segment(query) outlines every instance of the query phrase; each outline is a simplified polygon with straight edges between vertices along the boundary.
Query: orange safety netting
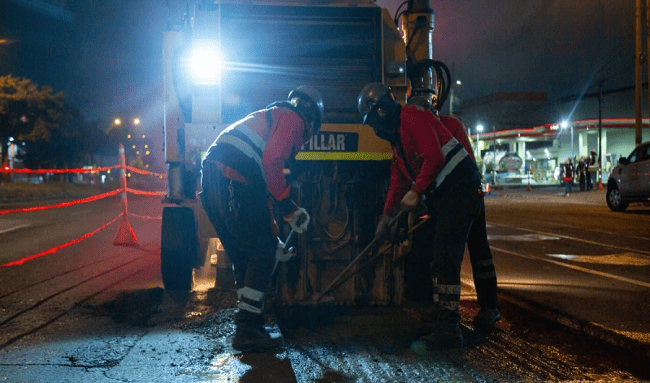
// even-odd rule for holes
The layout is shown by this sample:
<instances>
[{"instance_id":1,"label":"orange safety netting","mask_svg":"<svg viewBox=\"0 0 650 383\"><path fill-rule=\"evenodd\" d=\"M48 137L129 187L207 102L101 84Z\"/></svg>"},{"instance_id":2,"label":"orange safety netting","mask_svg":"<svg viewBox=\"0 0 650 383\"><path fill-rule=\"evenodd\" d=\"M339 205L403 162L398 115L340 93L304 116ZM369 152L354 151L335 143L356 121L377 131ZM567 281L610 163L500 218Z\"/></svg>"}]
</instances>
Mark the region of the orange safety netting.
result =
<instances>
[{"instance_id":1,"label":"orange safety netting","mask_svg":"<svg viewBox=\"0 0 650 383\"><path fill-rule=\"evenodd\" d=\"M122 207L123 211L115 218L96 229L80 237L62 245L56 246L48 250L35 254L1 265L0 268L20 265L28 261L48 255L53 254L62 249L70 246L94 235L112 224L122 217L122 224L114 241L114 245L125 245L121 233L125 227L130 230L127 236L129 240L129 245L137 245L137 240L127 220L126 197L127 193L148 196L161 196L166 194L166 192L158 192L144 191L128 188L126 185L126 179L125 170L129 170L135 173L146 175L151 175L162 179L168 177L164 174L152 172L125 165L124 150L122 145L120 145L120 160L121 164L108 167L90 168L68 169L11 169L7 167L0 168L0 173L11 174L50 174L73 173L89 173L105 171L109 171L112 169L121 169L121 188L112 191L89 197L50 205L0 210L0 215L21 212L28 212L58 208L84 203L90 202L109 197L122 193ZM131 215L139 218L152 219L160 219L163 217L154 217L135 215Z\"/></svg>"},{"instance_id":2,"label":"orange safety netting","mask_svg":"<svg viewBox=\"0 0 650 383\"><path fill-rule=\"evenodd\" d=\"M70 246L94 235L101 231L115 222L124 214L120 213L117 217L98 228L92 231L87 233L80 237L73 240L62 245L56 246L52 248L45 251L10 262L0 265L0 269L1 268L19 265L31 260L45 256L53 254L62 249Z\"/></svg>"},{"instance_id":3,"label":"orange safety netting","mask_svg":"<svg viewBox=\"0 0 650 383\"><path fill-rule=\"evenodd\" d=\"M52 205L41 206L37 206L25 208L16 208L12 209L0 210L0 215L5 214L20 212L26 212L44 210L69 206L78 204L83 203L91 202L97 200L115 195L123 191L121 189L117 189L110 192L105 193L81 199L70 201L68 201Z\"/></svg>"},{"instance_id":4,"label":"orange safety netting","mask_svg":"<svg viewBox=\"0 0 650 383\"><path fill-rule=\"evenodd\" d=\"M88 168L66 169L13 169L6 167L0 168L0 173L13 174L11 173L20 174L51 174L74 173L88 173L95 172L106 171L120 167L120 165L115 165L115 166L95 168Z\"/></svg>"}]
</instances>

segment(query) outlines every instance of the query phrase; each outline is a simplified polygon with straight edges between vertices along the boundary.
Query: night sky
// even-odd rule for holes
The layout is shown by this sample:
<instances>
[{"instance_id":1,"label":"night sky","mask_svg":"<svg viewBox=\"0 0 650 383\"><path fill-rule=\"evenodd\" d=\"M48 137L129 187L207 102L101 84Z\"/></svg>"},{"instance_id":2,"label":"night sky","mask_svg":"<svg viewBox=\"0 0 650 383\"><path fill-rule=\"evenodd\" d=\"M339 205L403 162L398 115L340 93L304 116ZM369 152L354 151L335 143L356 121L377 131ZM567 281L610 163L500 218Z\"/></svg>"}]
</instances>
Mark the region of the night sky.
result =
<instances>
[{"instance_id":1,"label":"night sky","mask_svg":"<svg viewBox=\"0 0 650 383\"><path fill-rule=\"evenodd\" d=\"M462 81L462 85L455 88L457 96L466 99L498 92L533 91L547 91L551 101L561 97L580 93L586 87L593 85L594 90L598 80L603 80L603 89L634 85L634 0L483 0L435 1L431 3L435 13L435 30L433 36L434 58L444 62L454 71L454 77ZM403 1L400 0L378 0L378 4L393 9Z\"/></svg>"},{"instance_id":2,"label":"night sky","mask_svg":"<svg viewBox=\"0 0 650 383\"><path fill-rule=\"evenodd\" d=\"M431 4L435 11L434 59L445 62L463 84L456 87L456 95L464 100L497 92L524 91L547 91L551 101L560 97L579 93L585 89L595 90L597 80L602 80L604 90L634 85L634 0L473 0L449 1L433 0ZM179 0L0 0L0 38L10 40L0 45L0 73L29 78L41 85L51 85L55 90L67 92L70 101L79 107L88 120L110 121L114 115L138 115L147 120L159 119L155 129L160 129L162 111L161 90L161 36L169 21L181 18L184 1ZM378 4L389 8L393 16L401 0L378 0Z\"/></svg>"}]
</instances>

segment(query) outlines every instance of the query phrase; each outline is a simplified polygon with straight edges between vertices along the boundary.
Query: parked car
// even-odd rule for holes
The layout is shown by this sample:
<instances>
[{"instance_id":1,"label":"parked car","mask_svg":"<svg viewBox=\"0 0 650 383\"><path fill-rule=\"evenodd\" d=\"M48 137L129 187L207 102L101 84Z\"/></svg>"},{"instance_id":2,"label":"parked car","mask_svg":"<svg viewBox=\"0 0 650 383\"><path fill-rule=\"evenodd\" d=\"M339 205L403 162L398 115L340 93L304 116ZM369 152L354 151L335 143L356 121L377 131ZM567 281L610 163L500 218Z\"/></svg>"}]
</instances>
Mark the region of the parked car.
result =
<instances>
[{"instance_id":1,"label":"parked car","mask_svg":"<svg viewBox=\"0 0 650 383\"><path fill-rule=\"evenodd\" d=\"M608 179L607 186L606 201L609 208L614 211L623 211L628 207L630 202L643 202L650 201L650 141L637 146L628 157L621 157L618 164L611 172Z\"/></svg>"}]
</instances>

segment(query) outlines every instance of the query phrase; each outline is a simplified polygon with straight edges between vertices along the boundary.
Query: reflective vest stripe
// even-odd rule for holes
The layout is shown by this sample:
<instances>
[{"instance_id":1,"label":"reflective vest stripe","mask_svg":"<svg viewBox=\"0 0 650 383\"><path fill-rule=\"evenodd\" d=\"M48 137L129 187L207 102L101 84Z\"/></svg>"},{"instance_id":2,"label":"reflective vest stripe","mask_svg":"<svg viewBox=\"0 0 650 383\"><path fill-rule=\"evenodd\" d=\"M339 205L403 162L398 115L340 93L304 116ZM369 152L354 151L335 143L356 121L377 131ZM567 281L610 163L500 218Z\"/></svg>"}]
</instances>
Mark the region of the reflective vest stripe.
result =
<instances>
[{"instance_id":1,"label":"reflective vest stripe","mask_svg":"<svg viewBox=\"0 0 650 383\"><path fill-rule=\"evenodd\" d=\"M460 305L461 285L446 285L438 284L436 288L438 294L434 294L434 301L437 301L440 308L447 310L458 310Z\"/></svg>"},{"instance_id":2,"label":"reflective vest stripe","mask_svg":"<svg viewBox=\"0 0 650 383\"><path fill-rule=\"evenodd\" d=\"M218 143L222 143L231 145L237 149L242 153L257 163L259 167L262 175L264 173L262 163L262 159L259 153L250 146L247 142L233 134L224 134L219 137Z\"/></svg>"},{"instance_id":3,"label":"reflective vest stripe","mask_svg":"<svg viewBox=\"0 0 650 383\"><path fill-rule=\"evenodd\" d=\"M461 286L459 285L438 285L438 292L442 294L455 295L456 295L460 296L461 292Z\"/></svg>"},{"instance_id":4,"label":"reflective vest stripe","mask_svg":"<svg viewBox=\"0 0 650 383\"><path fill-rule=\"evenodd\" d=\"M242 300L238 300L236 304L236 306L240 309L250 312L258 314L261 314L263 311L263 302L261 308L249 304Z\"/></svg>"},{"instance_id":5,"label":"reflective vest stripe","mask_svg":"<svg viewBox=\"0 0 650 383\"><path fill-rule=\"evenodd\" d=\"M447 149L445 156L446 161L444 166L441 170L436 178L435 183L436 188L440 186L446 178L464 158L469 156L466 150L461 146L455 138L450 141L455 141L453 147ZM443 148L443 152L449 144L449 141Z\"/></svg>"},{"instance_id":6,"label":"reflective vest stripe","mask_svg":"<svg viewBox=\"0 0 650 383\"><path fill-rule=\"evenodd\" d=\"M448 310L458 311L460 307L460 302L458 301L441 301L440 303L439 301L439 306L441 309Z\"/></svg>"},{"instance_id":7,"label":"reflective vest stripe","mask_svg":"<svg viewBox=\"0 0 650 383\"><path fill-rule=\"evenodd\" d=\"M447 156L448 153L460 142L455 138L451 138L444 146L443 144L442 150L444 155Z\"/></svg>"},{"instance_id":8,"label":"reflective vest stripe","mask_svg":"<svg viewBox=\"0 0 650 383\"><path fill-rule=\"evenodd\" d=\"M246 286L237 290L238 298L239 298L236 304L238 308L254 313L261 314L264 308L264 293Z\"/></svg>"},{"instance_id":9,"label":"reflective vest stripe","mask_svg":"<svg viewBox=\"0 0 650 383\"><path fill-rule=\"evenodd\" d=\"M264 293L262 292L246 286L244 286L244 287L237 290L237 294L242 297L248 298L248 299L259 302L263 300L264 298Z\"/></svg>"},{"instance_id":10,"label":"reflective vest stripe","mask_svg":"<svg viewBox=\"0 0 650 383\"><path fill-rule=\"evenodd\" d=\"M235 132L239 132L244 134L257 148L262 154L265 149L266 143L256 132L249 128L245 126L239 126L234 129Z\"/></svg>"}]
</instances>

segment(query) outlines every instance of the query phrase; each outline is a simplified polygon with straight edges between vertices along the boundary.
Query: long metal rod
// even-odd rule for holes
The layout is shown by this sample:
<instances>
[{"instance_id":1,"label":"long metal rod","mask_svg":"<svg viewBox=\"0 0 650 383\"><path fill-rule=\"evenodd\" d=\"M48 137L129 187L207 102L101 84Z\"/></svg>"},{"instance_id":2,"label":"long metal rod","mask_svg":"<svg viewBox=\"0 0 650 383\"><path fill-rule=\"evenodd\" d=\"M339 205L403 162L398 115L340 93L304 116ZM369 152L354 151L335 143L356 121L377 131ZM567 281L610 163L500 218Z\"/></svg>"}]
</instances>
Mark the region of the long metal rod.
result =
<instances>
[{"instance_id":1,"label":"long metal rod","mask_svg":"<svg viewBox=\"0 0 650 383\"><path fill-rule=\"evenodd\" d=\"M372 262L381 255L385 254L383 253L379 253L369 258L365 263L361 265L359 269L346 277L341 283L344 283L348 279L357 273L366 266ZM410 229L409 230L407 234L410 234L425 223L432 217L428 216L427 217L415 225Z\"/></svg>"},{"instance_id":2,"label":"long metal rod","mask_svg":"<svg viewBox=\"0 0 650 383\"><path fill-rule=\"evenodd\" d=\"M348 279L352 276L356 274L356 272L349 274L351 275L346 276L346 273L355 265L359 262L359 261L372 247L381 237L380 236L376 236L335 279L320 293L314 298L314 302L318 302L328 293L332 291L335 287L337 288ZM401 210L389 223L390 228L407 210ZM411 229L409 233L420 225L418 224ZM344 281L342 279L345 277Z\"/></svg>"}]
</instances>

